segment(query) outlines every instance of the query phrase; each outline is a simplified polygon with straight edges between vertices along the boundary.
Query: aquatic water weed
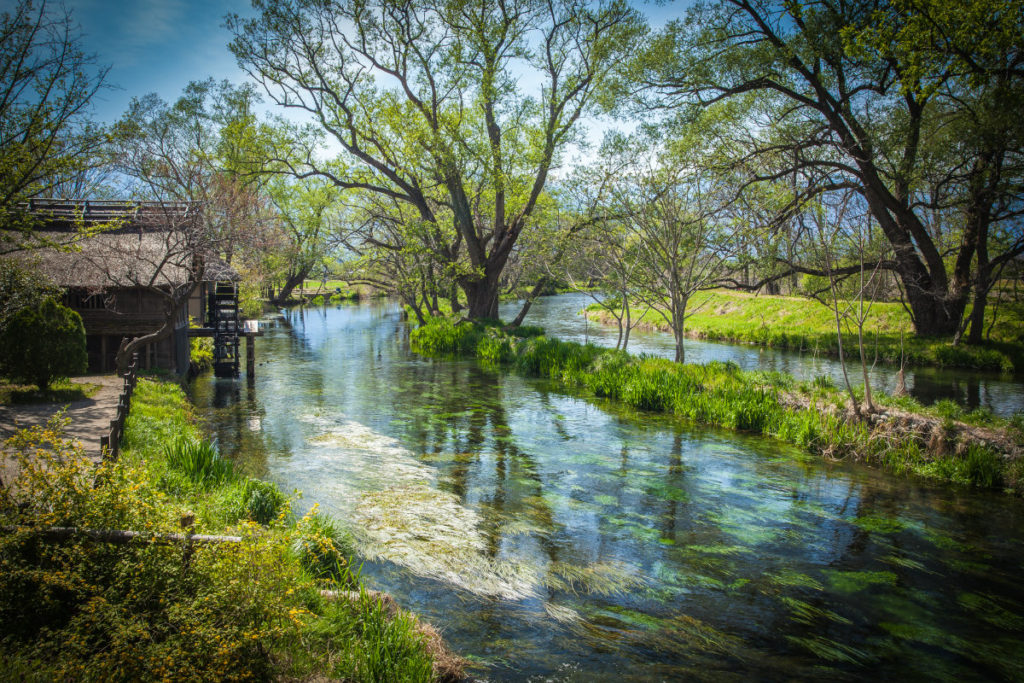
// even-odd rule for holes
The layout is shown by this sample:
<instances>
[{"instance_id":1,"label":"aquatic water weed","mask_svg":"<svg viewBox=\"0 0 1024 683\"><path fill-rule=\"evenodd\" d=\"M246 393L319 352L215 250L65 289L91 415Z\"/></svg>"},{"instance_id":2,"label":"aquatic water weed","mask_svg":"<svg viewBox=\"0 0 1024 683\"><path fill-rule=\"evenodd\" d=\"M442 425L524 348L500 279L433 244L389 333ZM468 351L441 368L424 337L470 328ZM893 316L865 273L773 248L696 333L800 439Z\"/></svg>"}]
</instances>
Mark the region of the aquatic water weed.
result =
<instances>
[{"instance_id":1,"label":"aquatic water weed","mask_svg":"<svg viewBox=\"0 0 1024 683\"><path fill-rule=\"evenodd\" d=\"M16 486L0 488L0 524L16 529L0 535L0 666L30 672L36 680L264 680L326 678L358 681L391 680L428 681L435 677L419 624L410 615L384 613L368 602L327 601L290 551L295 530L280 524L269 528L251 522L222 526L233 513L224 508L243 484L224 480L171 493L157 485L169 470L163 446L139 429L165 429L160 413L195 437L182 392L140 379L124 441L134 444L117 462L105 462L97 468L77 445L64 439L58 423L21 432L4 445L4 456L18 458L22 467ZM139 542L115 546L78 536L55 543L45 532L53 526L177 533L182 513L194 511L196 531L240 536L240 543L188 545Z\"/></svg>"},{"instance_id":2,"label":"aquatic water weed","mask_svg":"<svg viewBox=\"0 0 1024 683\"><path fill-rule=\"evenodd\" d=\"M962 484L1020 491L1023 466L1015 459L999 457L990 444L968 444L975 438L964 436L963 447L930 448L915 429L903 429L898 418L886 424L875 425L850 417L843 395L823 381L811 383L802 394L800 383L779 373L746 373L734 363L711 362L704 365L677 364L665 359L640 356L538 336L520 340L509 335L500 355L491 351L499 343L492 328L474 328L469 322L456 326L442 318L412 331L413 348L425 353L477 355L479 341L486 334L489 360L513 354L507 364L523 375L559 380L571 391L614 399L636 409L668 413L699 423L773 436L832 460L853 459L881 465L896 473L912 473ZM946 443L959 442L961 427L953 420L964 416L960 406L940 404L934 411L945 415Z\"/></svg>"}]
</instances>

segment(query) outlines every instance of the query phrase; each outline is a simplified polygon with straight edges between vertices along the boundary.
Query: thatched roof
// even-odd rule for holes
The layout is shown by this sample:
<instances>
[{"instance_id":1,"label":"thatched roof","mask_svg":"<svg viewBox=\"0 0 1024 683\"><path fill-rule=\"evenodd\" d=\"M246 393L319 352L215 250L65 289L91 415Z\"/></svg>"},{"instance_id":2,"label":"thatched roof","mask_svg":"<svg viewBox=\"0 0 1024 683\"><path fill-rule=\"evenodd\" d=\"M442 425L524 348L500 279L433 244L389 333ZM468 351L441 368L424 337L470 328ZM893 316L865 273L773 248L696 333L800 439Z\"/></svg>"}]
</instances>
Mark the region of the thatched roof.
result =
<instances>
[{"instance_id":1,"label":"thatched roof","mask_svg":"<svg viewBox=\"0 0 1024 683\"><path fill-rule=\"evenodd\" d=\"M238 280L239 276L231 267L209 252L209 245L202 237L201 211L192 203L87 202L81 201L34 200L27 207L37 226L32 238L34 243L53 246L29 249L12 256L32 265L57 286L93 289L129 288L144 286L177 286L188 282L193 266L203 267L201 281ZM97 234L81 237L82 228L101 230Z\"/></svg>"},{"instance_id":2,"label":"thatched roof","mask_svg":"<svg viewBox=\"0 0 1024 683\"><path fill-rule=\"evenodd\" d=\"M28 263L57 286L94 289L127 288L142 286L182 285L188 281L195 254L179 232L167 232L99 234L76 241L73 246L62 249L53 248L37 249L14 255L20 260ZM203 268L201 280L212 281L230 280L237 281L240 277L231 267L215 256L207 256L201 264ZM61 235L42 233L41 238L58 240Z\"/></svg>"}]
</instances>

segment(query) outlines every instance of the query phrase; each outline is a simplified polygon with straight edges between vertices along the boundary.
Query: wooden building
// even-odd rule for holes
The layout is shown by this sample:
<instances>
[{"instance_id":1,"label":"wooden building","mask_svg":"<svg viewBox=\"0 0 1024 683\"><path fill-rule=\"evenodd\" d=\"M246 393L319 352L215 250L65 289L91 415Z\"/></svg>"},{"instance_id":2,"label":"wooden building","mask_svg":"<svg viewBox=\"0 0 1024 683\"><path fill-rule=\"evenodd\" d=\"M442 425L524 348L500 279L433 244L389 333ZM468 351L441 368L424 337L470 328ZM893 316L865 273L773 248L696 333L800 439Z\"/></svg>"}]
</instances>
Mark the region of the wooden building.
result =
<instances>
[{"instance_id":1,"label":"wooden building","mask_svg":"<svg viewBox=\"0 0 1024 683\"><path fill-rule=\"evenodd\" d=\"M54 246L22 252L17 256L64 290L64 303L81 314L86 333L89 371L102 373L116 370L115 356L123 340L150 334L169 324L170 334L139 351L141 366L184 374L189 368L189 318L205 326L210 293L228 285L236 292L237 274L209 250L210 240L205 236L201 208L193 203L115 202L36 200L28 207L36 220L36 239L44 239ZM83 237L82 232L96 232Z\"/></svg>"}]
</instances>

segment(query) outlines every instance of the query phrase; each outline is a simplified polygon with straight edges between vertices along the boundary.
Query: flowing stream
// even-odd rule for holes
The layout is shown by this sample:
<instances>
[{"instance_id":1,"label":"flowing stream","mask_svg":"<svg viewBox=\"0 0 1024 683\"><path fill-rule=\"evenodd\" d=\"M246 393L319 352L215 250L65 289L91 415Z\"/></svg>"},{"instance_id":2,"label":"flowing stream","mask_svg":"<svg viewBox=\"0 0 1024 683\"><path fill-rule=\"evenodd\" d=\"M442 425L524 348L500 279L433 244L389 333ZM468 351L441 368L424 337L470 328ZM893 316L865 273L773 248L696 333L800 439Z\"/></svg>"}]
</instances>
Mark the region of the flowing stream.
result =
<instances>
[{"instance_id":1,"label":"flowing stream","mask_svg":"<svg viewBox=\"0 0 1024 683\"><path fill-rule=\"evenodd\" d=\"M896 478L846 463L827 463L772 440L710 429L565 394L550 383L489 370L473 362L422 358L408 349L408 329L394 304L375 303L291 311L268 321L266 336L257 340L256 381L199 378L192 386L193 399L222 447L244 471L304 492L296 507L301 513L315 502L357 533L367 581L438 626L455 650L473 661L472 675L487 680L717 680L794 678L1024 680L1024 501L995 493L975 492Z\"/></svg>"},{"instance_id":2,"label":"flowing stream","mask_svg":"<svg viewBox=\"0 0 1024 683\"><path fill-rule=\"evenodd\" d=\"M968 409L987 408L997 415L1009 416L1024 409L1024 377L959 369L922 368L907 368L905 381L909 394L927 406L943 398L952 400ZM838 387L844 387L841 365L837 359L813 353L764 348L760 346L695 340L685 340L686 362L733 361L745 370L780 371L806 381L822 375L829 376ZM578 313L594 300L586 294L565 294L537 298L524 323L543 326L547 334L569 341L585 342L614 347L618 334L617 327L589 322ZM674 338L669 332L633 330L630 337L628 351L674 358ZM879 363L868 373L873 389L892 392L897 384L897 367ZM858 358L847 363L851 383L857 386L863 384ZM503 319L512 320L521 308L521 302L502 304L500 312Z\"/></svg>"}]
</instances>

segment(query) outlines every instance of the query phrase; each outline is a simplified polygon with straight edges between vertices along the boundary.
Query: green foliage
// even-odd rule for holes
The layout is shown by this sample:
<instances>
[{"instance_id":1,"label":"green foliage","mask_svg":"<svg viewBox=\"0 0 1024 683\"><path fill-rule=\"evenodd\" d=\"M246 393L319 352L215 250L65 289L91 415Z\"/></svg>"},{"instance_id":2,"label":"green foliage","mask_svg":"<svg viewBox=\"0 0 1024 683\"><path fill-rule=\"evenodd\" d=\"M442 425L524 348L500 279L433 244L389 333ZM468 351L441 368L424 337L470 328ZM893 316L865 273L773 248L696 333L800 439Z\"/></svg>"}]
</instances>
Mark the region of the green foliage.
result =
<instances>
[{"instance_id":1,"label":"green foliage","mask_svg":"<svg viewBox=\"0 0 1024 683\"><path fill-rule=\"evenodd\" d=\"M637 409L668 413L695 422L772 436L796 445L813 454L837 459L850 458L881 465L896 473L911 473L961 484L989 487L1009 484L1011 463L1004 462L993 450L974 444L966 444L963 455L929 456L915 432L877 435L866 423L847 419L843 413L844 398L826 377L804 385L781 373L744 372L734 363L713 362L703 365L679 364L663 358L634 356L624 352L541 337L519 339L492 327L466 325L454 326L447 320L435 320L412 332L414 349L425 353L470 355L492 362L504 362L523 375L560 380L567 388L589 395L611 398ZM967 414L953 402L940 402L935 409L925 410L910 399L900 404L916 412L930 412L944 418L949 440L956 440L959 429L952 420L971 419L981 423L995 420L984 411Z\"/></svg>"},{"instance_id":2,"label":"green foliage","mask_svg":"<svg viewBox=\"0 0 1024 683\"><path fill-rule=\"evenodd\" d=\"M693 338L723 340L837 356L838 348L835 323L830 310L815 300L798 297L752 295L726 291L711 291L694 294L686 324L686 335ZM1024 319L1014 307L1004 305L999 315L1000 324L993 335L994 341L985 346L953 345L944 340L916 336L907 332L912 328L910 318L900 303L874 302L865 326L869 355L873 359L877 351L879 362L898 364L902 357L908 366L934 366L988 370L1011 373L1024 366L1024 344L1017 338ZM671 326L659 315L649 312L640 321L640 325L670 332ZM588 316L601 322L613 323L597 304L588 307ZM851 344L856 332L847 326L844 330L844 340ZM901 329L904 333L901 352Z\"/></svg>"},{"instance_id":3,"label":"green foliage","mask_svg":"<svg viewBox=\"0 0 1024 683\"><path fill-rule=\"evenodd\" d=\"M214 354L214 340L210 337L192 337L189 339L190 349L190 362L192 370L197 373L213 368ZM201 327L190 320L190 328L194 329Z\"/></svg>"},{"instance_id":4,"label":"green foliage","mask_svg":"<svg viewBox=\"0 0 1024 683\"><path fill-rule=\"evenodd\" d=\"M57 289L43 277L26 266L13 259L0 259L0 334L5 329L11 316L23 309L36 305L39 301L57 294Z\"/></svg>"},{"instance_id":5,"label":"green foliage","mask_svg":"<svg viewBox=\"0 0 1024 683\"><path fill-rule=\"evenodd\" d=\"M820 388L825 389L834 389L836 388L835 384L833 380L830 376L826 375L818 375L813 380L813 385Z\"/></svg>"},{"instance_id":6,"label":"green foliage","mask_svg":"<svg viewBox=\"0 0 1024 683\"><path fill-rule=\"evenodd\" d=\"M432 659L413 616L389 613L363 590L354 600L329 600L320 594L321 583L305 571L292 551L298 537L332 537L343 555L352 551L336 534L304 519L297 528L281 523L264 528L253 522L225 526L241 500L253 517L280 519L282 495L271 485L234 481L167 492L159 483L170 470L164 458L167 434L179 432L194 440L199 437L180 386L139 380L121 459L96 467L79 446L63 438L61 421L19 432L4 444L3 456L16 458L21 468L17 497L9 486L0 490L0 525L17 526L17 531L0 534L0 665L6 674L27 673L26 680L134 681L139 680L275 680L426 681L432 679ZM62 542L46 541L41 531L54 526L180 533L179 520L184 512L195 513L196 532L241 535L242 543L183 546L140 542L117 546L76 537ZM342 577L356 583L346 564Z\"/></svg>"},{"instance_id":7,"label":"green foliage","mask_svg":"<svg viewBox=\"0 0 1024 683\"><path fill-rule=\"evenodd\" d=\"M955 402L949 399L943 399L936 402L932 405L932 410L940 417L951 420L956 420L961 418L964 412L961 406Z\"/></svg>"},{"instance_id":8,"label":"green foliage","mask_svg":"<svg viewBox=\"0 0 1024 683\"><path fill-rule=\"evenodd\" d=\"M963 456L944 456L926 464L924 468L927 472L932 473L939 478L959 483L979 486L989 488L999 485L1003 480L1003 465L1002 460L998 453L985 446L971 443Z\"/></svg>"},{"instance_id":9,"label":"green foliage","mask_svg":"<svg viewBox=\"0 0 1024 683\"><path fill-rule=\"evenodd\" d=\"M239 284L239 307L240 315L245 319L257 319L263 314L263 301L260 289L260 283L251 279L243 279Z\"/></svg>"},{"instance_id":10,"label":"green foliage","mask_svg":"<svg viewBox=\"0 0 1024 683\"><path fill-rule=\"evenodd\" d=\"M1008 431L1014 438L1019 445L1024 445L1024 412L1016 412L1011 418L1008 425Z\"/></svg>"},{"instance_id":11,"label":"green foliage","mask_svg":"<svg viewBox=\"0 0 1024 683\"><path fill-rule=\"evenodd\" d=\"M268 525L277 520L288 511L288 499L273 482L267 482L249 478L245 483L241 495L241 513L238 517L248 519L262 525Z\"/></svg>"},{"instance_id":12,"label":"green foliage","mask_svg":"<svg viewBox=\"0 0 1024 683\"><path fill-rule=\"evenodd\" d=\"M70 14L55 6L20 0L4 4L0 17L0 74L0 136L0 194L0 254L6 253L15 240L21 246L37 247L49 242L33 231L32 221L21 213L20 203L35 197L57 196L96 165L106 139L102 128L89 121L92 97L103 88L106 71L82 46L80 26Z\"/></svg>"},{"instance_id":13,"label":"green foliage","mask_svg":"<svg viewBox=\"0 0 1024 683\"><path fill-rule=\"evenodd\" d=\"M19 381L36 384L44 392L54 380L85 372L87 365L85 331L79 314L49 298L37 305L22 308L10 317L6 328L0 332L0 370L7 376Z\"/></svg>"},{"instance_id":14,"label":"green foliage","mask_svg":"<svg viewBox=\"0 0 1024 683\"><path fill-rule=\"evenodd\" d=\"M330 518L320 515L315 508L311 513L303 518L299 523L292 547L300 565L312 578L346 584L354 580L350 573L349 562L354 553L354 542L350 534L341 530Z\"/></svg>"},{"instance_id":15,"label":"green foliage","mask_svg":"<svg viewBox=\"0 0 1024 683\"><path fill-rule=\"evenodd\" d=\"M475 353L476 348L483 334L483 326L469 323L454 324L450 319L444 318L430 320L430 324L413 329L410 335L411 343L428 354L454 354L461 355Z\"/></svg>"},{"instance_id":16,"label":"green foliage","mask_svg":"<svg viewBox=\"0 0 1024 683\"><path fill-rule=\"evenodd\" d=\"M180 437L166 449L165 458L170 468L181 473L193 483L206 487L213 487L230 481L235 478L233 466L229 461L221 457L215 444L207 441L197 440L187 437Z\"/></svg>"}]
</instances>

